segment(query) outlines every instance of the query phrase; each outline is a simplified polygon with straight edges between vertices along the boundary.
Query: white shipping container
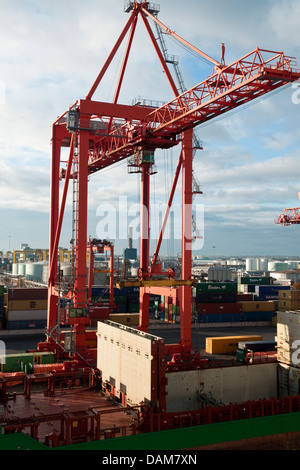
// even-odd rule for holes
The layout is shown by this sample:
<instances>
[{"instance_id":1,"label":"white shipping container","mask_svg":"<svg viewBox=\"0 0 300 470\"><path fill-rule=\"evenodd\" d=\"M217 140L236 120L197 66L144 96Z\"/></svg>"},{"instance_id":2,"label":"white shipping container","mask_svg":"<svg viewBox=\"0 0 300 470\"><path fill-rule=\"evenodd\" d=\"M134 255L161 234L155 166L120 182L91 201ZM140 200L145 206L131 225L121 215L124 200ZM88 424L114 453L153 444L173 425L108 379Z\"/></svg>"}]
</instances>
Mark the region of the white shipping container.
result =
<instances>
[{"instance_id":1,"label":"white shipping container","mask_svg":"<svg viewBox=\"0 0 300 470\"><path fill-rule=\"evenodd\" d=\"M13 310L9 310L7 313L7 321L32 321L43 320L47 320L47 310L25 310L21 311Z\"/></svg>"}]
</instances>

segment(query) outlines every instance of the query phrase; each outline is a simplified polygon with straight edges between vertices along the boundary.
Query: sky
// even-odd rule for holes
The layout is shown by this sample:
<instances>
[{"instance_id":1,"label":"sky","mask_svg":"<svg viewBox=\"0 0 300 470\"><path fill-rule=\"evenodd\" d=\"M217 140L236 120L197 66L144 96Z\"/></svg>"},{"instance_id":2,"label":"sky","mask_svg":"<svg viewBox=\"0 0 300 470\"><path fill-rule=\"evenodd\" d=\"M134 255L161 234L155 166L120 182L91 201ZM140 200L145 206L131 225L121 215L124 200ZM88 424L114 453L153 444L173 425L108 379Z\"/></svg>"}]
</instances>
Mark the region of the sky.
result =
<instances>
[{"instance_id":1,"label":"sky","mask_svg":"<svg viewBox=\"0 0 300 470\"><path fill-rule=\"evenodd\" d=\"M51 124L78 99L85 98L129 17L124 10L124 0L87 0L83 2L79 0L0 0L0 251L19 249L23 242L34 248L49 248L49 230L51 145ZM273 222L287 207L300 207L299 142L300 89L290 85L279 92L196 128L197 137L203 142L203 149L196 152L194 159L194 173L204 192L193 199L198 227L202 238L195 243L193 254L223 256L299 256L299 226L283 227ZM231 63L258 47L274 51L281 51L300 60L300 0L255 0L250 3L243 0L185 0L161 0L158 18L173 31L215 59L221 60L221 42L226 44L225 63ZM89 183L88 235L103 239L106 232L120 254L127 245L126 229L114 231L115 225L104 216L109 210L119 227L124 200L134 228L134 247L138 248L137 206L140 194L139 175L129 175L126 161L91 176ZM166 102L174 97L143 25L140 20L119 101L129 105L137 98ZM157 150L155 157L158 172L151 177L151 250L155 246L162 209L166 203L181 148L177 146L169 150ZM169 54L178 55L180 71L186 88L191 88L211 74L213 67L189 52L166 33L164 37ZM125 47L125 42L93 98L112 102ZM161 254L175 255L180 252L180 225L177 210L180 205L180 182L174 203L175 241L166 239ZM71 236L71 201L69 197L60 244L68 249Z\"/></svg>"}]
</instances>

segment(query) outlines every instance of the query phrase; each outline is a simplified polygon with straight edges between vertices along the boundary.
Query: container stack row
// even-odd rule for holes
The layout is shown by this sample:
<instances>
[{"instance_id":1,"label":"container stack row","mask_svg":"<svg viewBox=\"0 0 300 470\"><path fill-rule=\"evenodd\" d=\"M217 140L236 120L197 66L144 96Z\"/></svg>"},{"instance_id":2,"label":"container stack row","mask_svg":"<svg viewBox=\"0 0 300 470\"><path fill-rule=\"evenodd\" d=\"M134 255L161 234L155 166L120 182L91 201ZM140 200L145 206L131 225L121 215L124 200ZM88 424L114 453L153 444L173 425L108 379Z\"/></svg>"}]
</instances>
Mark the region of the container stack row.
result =
<instances>
[{"instance_id":1,"label":"container stack row","mask_svg":"<svg viewBox=\"0 0 300 470\"><path fill-rule=\"evenodd\" d=\"M4 329L3 328L4 318L4 298L5 290L4 286L0 285L0 330Z\"/></svg>"},{"instance_id":2,"label":"container stack row","mask_svg":"<svg viewBox=\"0 0 300 470\"><path fill-rule=\"evenodd\" d=\"M270 322L276 319L276 314L279 304L279 295L284 295L290 291L290 287L271 283L272 279L268 276L254 276L252 277L243 277L237 282L230 281L218 282L213 281L209 282L199 282L192 289L192 310L193 322L204 324L211 323L256 322ZM168 323L180 323L180 307L177 301L174 299L162 296L159 301L155 301L155 309L157 313L156 317ZM299 296L299 308L300 310L300 294Z\"/></svg>"},{"instance_id":3,"label":"container stack row","mask_svg":"<svg viewBox=\"0 0 300 470\"><path fill-rule=\"evenodd\" d=\"M114 288L114 301L117 308L115 313L139 313L139 287L125 287L121 289ZM110 297L109 287L105 286L92 286L92 302L108 302ZM150 295L150 299L149 306L150 312L154 312L156 304L156 301L160 300L160 296L154 295Z\"/></svg>"},{"instance_id":4,"label":"container stack row","mask_svg":"<svg viewBox=\"0 0 300 470\"><path fill-rule=\"evenodd\" d=\"M281 291L279 294L278 310L281 311L296 310L300 310L300 291L291 289L286 291Z\"/></svg>"},{"instance_id":5,"label":"container stack row","mask_svg":"<svg viewBox=\"0 0 300 470\"><path fill-rule=\"evenodd\" d=\"M241 322L271 321L275 315L277 307L276 300L268 300L259 289L263 286L254 284L249 280L249 284L246 284L249 278L246 278L241 285L246 287L240 293L240 284L235 282L213 283L198 283L195 288L194 306L195 317L198 323ZM255 278L255 282L270 282L262 278ZM267 283L265 286L271 287Z\"/></svg>"},{"instance_id":6,"label":"container stack row","mask_svg":"<svg viewBox=\"0 0 300 470\"><path fill-rule=\"evenodd\" d=\"M47 323L47 306L48 292L47 288L18 288L16 289L8 289L4 296L4 323L3 327L8 330L37 329L42 329L46 327Z\"/></svg>"}]
</instances>

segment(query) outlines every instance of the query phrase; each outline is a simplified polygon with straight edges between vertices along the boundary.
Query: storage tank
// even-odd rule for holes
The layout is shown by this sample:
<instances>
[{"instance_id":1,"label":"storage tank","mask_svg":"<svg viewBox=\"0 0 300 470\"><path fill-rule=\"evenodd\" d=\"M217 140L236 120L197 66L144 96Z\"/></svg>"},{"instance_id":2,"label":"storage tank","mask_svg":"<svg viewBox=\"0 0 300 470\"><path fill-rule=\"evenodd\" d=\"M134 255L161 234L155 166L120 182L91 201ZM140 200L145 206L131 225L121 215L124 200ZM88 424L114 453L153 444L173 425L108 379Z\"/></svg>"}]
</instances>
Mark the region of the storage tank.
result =
<instances>
[{"instance_id":1,"label":"storage tank","mask_svg":"<svg viewBox=\"0 0 300 470\"><path fill-rule=\"evenodd\" d=\"M289 269L298 269L299 263L299 261L286 261L284 262L288 263Z\"/></svg>"},{"instance_id":2,"label":"storage tank","mask_svg":"<svg viewBox=\"0 0 300 470\"><path fill-rule=\"evenodd\" d=\"M268 271L278 272L281 271L287 270L289 269L289 265L288 263L280 262L269 262L268 265Z\"/></svg>"},{"instance_id":3,"label":"storage tank","mask_svg":"<svg viewBox=\"0 0 300 470\"><path fill-rule=\"evenodd\" d=\"M137 277L138 273L138 269L140 269L136 267L132 267L131 270L131 276L133 277Z\"/></svg>"},{"instance_id":4,"label":"storage tank","mask_svg":"<svg viewBox=\"0 0 300 470\"><path fill-rule=\"evenodd\" d=\"M61 263L60 265L60 269L63 273L63 274L65 280L69 280L71 279L72 269L72 264L70 263Z\"/></svg>"},{"instance_id":5,"label":"storage tank","mask_svg":"<svg viewBox=\"0 0 300 470\"><path fill-rule=\"evenodd\" d=\"M246 271L257 271L258 269L258 259L256 258L246 258Z\"/></svg>"},{"instance_id":6,"label":"storage tank","mask_svg":"<svg viewBox=\"0 0 300 470\"><path fill-rule=\"evenodd\" d=\"M44 263L27 263L26 266L26 278L29 280L39 282L42 280L43 264Z\"/></svg>"},{"instance_id":7,"label":"storage tank","mask_svg":"<svg viewBox=\"0 0 300 470\"><path fill-rule=\"evenodd\" d=\"M268 271L268 259L266 258L261 258L259 261L259 270L262 271Z\"/></svg>"},{"instance_id":8,"label":"storage tank","mask_svg":"<svg viewBox=\"0 0 300 470\"><path fill-rule=\"evenodd\" d=\"M19 275L24 276L26 275L26 264L24 263L19 263Z\"/></svg>"},{"instance_id":9,"label":"storage tank","mask_svg":"<svg viewBox=\"0 0 300 470\"><path fill-rule=\"evenodd\" d=\"M48 282L49 266L48 264L44 264L43 268L42 279L43 284L46 284L47 286Z\"/></svg>"},{"instance_id":10,"label":"storage tank","mask_svg":"<svg viewBox=\"0 0 300 470\"><path fill-rule=\"evenodd\" d=\"M18 275L19 273L19 264L17 263L13 263L12 268L12 274L14 275Z\"/></svg>"}]
</instances>

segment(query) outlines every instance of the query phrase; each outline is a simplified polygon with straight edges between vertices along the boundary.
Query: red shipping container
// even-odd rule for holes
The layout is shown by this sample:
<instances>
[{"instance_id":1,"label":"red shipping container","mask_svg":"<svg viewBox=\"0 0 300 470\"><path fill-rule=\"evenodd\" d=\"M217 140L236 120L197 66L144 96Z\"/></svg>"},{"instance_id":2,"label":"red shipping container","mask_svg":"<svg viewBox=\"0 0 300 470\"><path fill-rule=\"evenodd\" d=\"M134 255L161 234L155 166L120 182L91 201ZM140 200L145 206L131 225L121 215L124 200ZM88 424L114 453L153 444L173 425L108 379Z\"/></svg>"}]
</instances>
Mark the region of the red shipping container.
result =
<instances>
[{"instance_id":1,"label":"red shipping container","mask_svg":"<svg viewBox=\"0 0 300 470\"><path fill-rule=\"evenodd\" d=\"M253 301L254 299L254 295L250 293L246 294L239 294L237 295L237 299L238 303L240 301Z\"/></svg>"},{"instance_id":2,"label":"red shipping container","mask_svg":"<svg viewBox=\"0 0 300 470\"><path fill-rule=\"evenodd\" d=\"M107 306L103 307L94 307L89 309L89 318L92 320L108 319L109 317L109 307L105 307Z\"/></svg>"},{"instance_id":3,"label":"red shipping container","mask_svg":"<svg viewBox=\"0 0 300 470\"><path fill-rule=\"evenodd\" d=\"M18 288L14 289L8 289L8 301L11 300L47 300L48 298L48 289L46 288Z\"/></svg>"},{"instance_id":4,"label":"red shipping container","mask_svg":"<svg viewBox=\"0 0 300 470\"><path fill-rule=\"evenodd\" d=\"M220 314L224 313L228 314L233 313L241 313L241 305L237 302L233 302L235 303L198 303L197 306L197 313L202 314Z\"/></svg>"}]
</instances>

